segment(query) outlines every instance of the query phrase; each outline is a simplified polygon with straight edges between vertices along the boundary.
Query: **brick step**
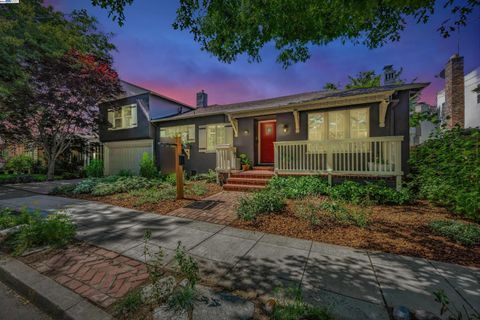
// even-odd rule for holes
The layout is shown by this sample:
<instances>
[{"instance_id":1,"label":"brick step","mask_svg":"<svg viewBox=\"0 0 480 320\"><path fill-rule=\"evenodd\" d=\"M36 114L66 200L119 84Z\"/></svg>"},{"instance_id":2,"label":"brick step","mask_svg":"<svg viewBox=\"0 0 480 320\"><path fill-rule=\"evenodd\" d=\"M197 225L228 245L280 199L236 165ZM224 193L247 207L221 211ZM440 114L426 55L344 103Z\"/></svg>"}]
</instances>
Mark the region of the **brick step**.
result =
<instances>
[{"instance_id":1,"label":"brick step","mask_svg":"<svg viewBox=\"0 0 480 320\"><path fill-rule=\"evenodd\" d=\"M257 191L261 190L265 188L265 186L261 185L253 185L235 184L231 184L227 182L227 183L223 185L223 189L227 191Z\"/></svg>"},{"instance_id":2,"label":"brick step","mask_svg":"<svg viewBox=\"0 0 480 320\"><path fill-rule=\"evenodd\" d=\"M232 178L232 177L227 179L227 184L240 185L265 185L268 183L269 179L262 179L246 177L236 178Z\"/></svg>"},{"instance_id":3,"label":"brick step","mask_svg":"<svg viewBox=\"0 0 480 320\"><path fill-rule=\"evenodd\" d=\"M269 179L273 177L274 173L272 171L271 173L266 171L257 171L251 170L251 171L232 173L231 176L233 178L237 178L256 179Z\"/></svg>"},{"instance_id":4,"label":"brick step","mask_svg":"<svg viewBox=\"0 0 480 320\"><path fill-rule=\"evenodd\" d=\"M274 171L274 167L272 166L255 166L254 165L253 170L266 171L272 171L272 172Z\"/></svg>"}]
</instances>

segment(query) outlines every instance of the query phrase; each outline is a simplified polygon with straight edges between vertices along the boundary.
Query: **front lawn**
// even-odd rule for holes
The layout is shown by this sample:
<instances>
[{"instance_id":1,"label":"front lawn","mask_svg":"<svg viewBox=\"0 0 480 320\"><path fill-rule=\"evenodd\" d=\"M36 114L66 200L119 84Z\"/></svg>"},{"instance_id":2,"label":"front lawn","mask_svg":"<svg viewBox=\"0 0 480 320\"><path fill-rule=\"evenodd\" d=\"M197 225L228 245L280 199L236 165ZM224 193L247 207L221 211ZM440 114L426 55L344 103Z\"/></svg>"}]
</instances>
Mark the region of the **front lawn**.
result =
<instances>
[{"instance_id":1,"label":"front lawn","mask_svg":"<svg viewBox=\"0 0 480 320\"><path fill-rule=\"evenodd\" d=\"M447 209L436 207L425 201L416 201L411 197L406 189L400 193L379 184L360 185L350 182L331 187L324 180L314 177L302 177L300 178L274 178L264 191L251 194L241 199L237 212L240 217L231 226L252 230L364 249L412 256L472 266L480 267L480 226L474 222L450 213Z\"/></svg>"},{"instance_id":2,"label":"front lawn","mask_svg":"<svg viewBox=\"0 0 480 320\"><path fill-rule=\"evenodd\" d=\"M92 178L86 179L77 184L68 185L59 187L53 190L53 194L59 194L82 199L98 201L110 204L134 209L144 211L165 214L178 208L183 207L193 202L222 191L221 187L213 182L207 176L201 176L194 180L187 180L185 183L185 199L180 200L176 200L176 193L175 178L172 174L162 178L152 179L136 176L111 176L103 178Z\"/></svg>"}]
</instances>

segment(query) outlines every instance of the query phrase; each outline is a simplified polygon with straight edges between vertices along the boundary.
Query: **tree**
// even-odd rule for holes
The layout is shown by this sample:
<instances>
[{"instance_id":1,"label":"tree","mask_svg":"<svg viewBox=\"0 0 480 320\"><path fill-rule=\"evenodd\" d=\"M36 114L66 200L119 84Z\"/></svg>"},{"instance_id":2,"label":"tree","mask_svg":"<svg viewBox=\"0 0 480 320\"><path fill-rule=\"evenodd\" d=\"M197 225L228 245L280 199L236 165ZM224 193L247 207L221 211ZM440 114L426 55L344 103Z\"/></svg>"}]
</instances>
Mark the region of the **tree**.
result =
<instances>
[{"instance_id":1,"label":"tree","mask_svg":"<svg viewBox=\"0 0 480 320\"><path fill-rule=\"evenodd\" d=\"M323 89L329 91L334 91L339 90L340 86L339 82L338 84L337 84L329 82L328 82L324 84Z\"/></svg>"},{"instance_id":2,"label":"tree","mask_svg":"<svg viewBox=\"0 0 480 320\"><path fill-rule=\"evenodd\" d=\"M369 70L371 71L363 71L358 73L355 77L349 76L348 75L349 81L349 83L344 88L348 89L367 88L380 86L380 81L381 75L376 75L375 71L373 70Z\"/></svg>"},{"instance_id":3,"label":"tree","mask_svg":"<svg viewBox=\"0 0 480 320\"><path fill-rule=\"evenodd\" d=\"M121 91L117 73L111 68L112 60L110 52L114 47L109 41L109 36L97 31L96 20L82 11L74 11L67 20L64 15L42 6L41 0L26 0L17 5L0 7L0 27L0 44L0 114L4 115L0 120L0 133L3 138L15 141L28 141L44 148L48 170L48 178L53 178L55 162L59 155L69 147L74 137L95 130L100 119L97 106L99 102L113 97ZM9 59L9 65L2 64Z\"/></svg>"},{"instance_id":4,"label":"tree","mask_svg":"<svg viewBox=\"0 0 480 320\"><path fill-rule=\"evenodd\" d=\"M469 17L480 5L480 0L393 0L381 1L359 0L333 0L329 1L307 0L279 0L259 1L251 0L233 1L181 0L173 28L187 31L193 34L194 40L200 44L201 49L207 51L217 57L220 61L229 63L235 61L238 56L246 54L250 61L261 61L260 50L271 41L279 52L277 59L285 68L291 64L309 59L311 45L325 45L335 40L348 41L374 48L382 46L388 42L398 41L406 25L406 18L414 18L417 23L427 23L435 12L435 5L439 2L446 10L450 10L452 18L442 23L438 30L444 37L448 37L451 33L467 23ZM119 0L110 0L112 6Z\"/></svg>"}]
</instances>

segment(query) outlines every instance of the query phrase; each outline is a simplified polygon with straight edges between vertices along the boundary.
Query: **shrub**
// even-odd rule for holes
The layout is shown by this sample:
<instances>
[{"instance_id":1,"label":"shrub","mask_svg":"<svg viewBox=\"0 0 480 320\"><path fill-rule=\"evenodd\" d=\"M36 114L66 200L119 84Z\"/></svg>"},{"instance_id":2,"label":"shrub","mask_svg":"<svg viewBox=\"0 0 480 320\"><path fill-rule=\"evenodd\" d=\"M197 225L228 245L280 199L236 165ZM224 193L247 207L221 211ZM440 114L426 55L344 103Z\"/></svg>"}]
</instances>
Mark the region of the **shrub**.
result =
<instances>
[{"instance_id":1,"label":"shrub","mask_svg":"<svg viewBox=\"0 0 480 320\"><path fill-rule=\"evenodd\" d=\"M265 189L250 195L241 198L238 205L237 210L237 214L239 218L246 221L250 221L254 220L258 214L262 214L280 212L284 209L286 204L285 200L285 196L281 193L272 189Z\"/></svg>"},{"instance_id":2,"label":"shrub","mask_svg":"<svg viewBox=\"0 0 480 320\"><path fill-rule=\"evenodd\" d=\"M0 209L0 230L15 227L15 226L28 223L30 220L30 216L26 209L21 210L21 212L15 212L8 208L3 208L5 209Z\"/></svg>"},{"instance_id":3,"label":"shrub","mask_svg":"<svg viewBox=\"0 0 480 320\"><path fill-rule=\"evenodd\" d=\"M176 311L184 310L188 310L192 308L194 304L196 297L196 290L189 286L177 288L169 298L168 301L168 307Z\"/></svg>"},{"instance_id":4,"label":"shrub","mask_svg":"<svg viewBox=\"0 0 480 320\"><path fill-rule=\"evenodd\" d=\"M163 179L164 179L165 182L169 184L174 186L175 184L176 186L176 173L172 173L165 175Z\"/></svg>"},{"instance_id":5,"label":"shrub","mask_svg":"<svg viewBox=\"0 0 480 320\"><path fill-rule=\"evenodd\" d=\"M98 178L103 176L103 171L104 165L102 160L96 159L92 159L88 165L86 166L85 171L87 177L92 178L94 177Z\"/></svg>"},{"instance_id":6,"label":"shrub","mask_svg":"<svg viewBox=\"0 0 480 320\"><path fill-rule=\"evenodd\" d=\"M68 184L64 185L61 185L54 187L50 193L50 194L63 195L68 195L73 194L77 186L76 184Z\"/></svg>"},{"instance_id":7,"label":"shrub","mask_svg":"<svg viewBox=\"0 0 480 320\"><path fill-rule=\"evenodd\" d=\"M203 173L191 176L190 179L190 180L195 181L205 181L208 183L216 183L217 179L217 174L215 170L213 170L209 169L207 173Z\"/></svg>"},{"instance_id":8,"label":"shrub","mask_svg":"<svg viewBox=\"0 0 480 320\"><path fill-rule=\"evenodd\" d=\"M351 181L345 181L342 183L334 186L328 189L328 194L333 198L348 201L357 204L392 204L399 205L409 203L414 200L408 188L404 188L400 191L396 191L394 188L388 187L384 181L380 181L375 183L368 182L364 185Z\"/></svg>"},{"instance_id":9,"label":"shrub","mask_svg":"<svg viewBox=\"0 0 480 320\"><path fill-rule=\"evenodd\" d=\"M140 162L140 176L151 179L159 177L158 176L158 171L154 162L153 158L149 153L145 152L144 152L142 156L142 158Z\"/></svg>"},{"instance_id":10,"label":"shrub","mask_svg":"<svg viewBox=\"0 0 480 320\"><path fill-rule=\"evenodd\" d=\"M142 296L140 291L134 291L129 293L116 304L114 312L116 316L124 318L130 318L130 316L140 309L143 303L142 300Z\"/></svg>"},{"instance_id":11,"label":"shrub","mask_svg":"<svg viewBox=\"0 0 480 320\"><path fill-rule=\"evenodd\" d=\"M128 177L136 175L130 170L128 169L121 169L118 173L117 175L119 176Z\"/></svg>"},{"instance_id":12,"label":"shrub","mask_svg":"<svg viewBox=\"0 0 480 320\"><path fill-rule=\"evenodd\" d=\"M480 242L480 228L478 225L452 220L437 220L430 223L430 227L434 233L448 238L467 246L479 244Z\"/></svg>"},{"instance_id":13,"label":"shrub","mask_svg":"<svg viewBox=\"0 0 480 320\"><path fill-rule=\"evenodd\" d=\"M73 194L87 194L91 193L97 184L99 183L100 179L92 178L88 179L86 179L77 184L75 188L73 190Z\"/></svg>"},{"instance_id":14,"label":"shrub","mask_svg":"<svg viewBox=\"0 0 480 320\"><path fill-rule=\"evenodd\" d=\"M409 162L411 169L411 186L421 197L429 200L435 204L444 206L456 213L460 214L480 222L480 178L480 129L468 129L454 128L440 131L424 143L412 149Z\"/></svg>"},{"instance_id":15,"label":"shrub","mask_svg":"<svg viewBox=\"0 0 480 320\"><path fill-rule=\"evenodd\" d=\"M20 254L32 247L47 245L56 247L60 247L65 245L72 241L75 235L75 226L67 216L63 214L53 214L45 218L36 213L31 216L27 225L23 226L15 236L14 242L15 246L15 254Z\"/></svg>"},{"instance_id":16,"label":"shrub","mask_svg":"<svg viewBox=\"0 0 480 320\"><path fill-rule=\"evenodd\" d=\"M29 156L24 154L20 154L22 155L15 156L7 160L6 164L5 165L5 170L10 171L12 171L16 173L30 173L33 167L34 163L33 159Z\"/></svg>"},{"instance_id":17,"label":"shrub","mask_svg":"<svg viewBox=\"0 0 480 320\"><path fill-rule=\"evenodd\" d=\"M202 196L208 193L208 189L204 183L192 183L194 184L190 184L186 190L187 195L188 194L191 194L197 196Z\"/></svg>"},{"instance_id":18,"label":"shrub","mask_svg":"<svg viewBox=\"0 0 480 320\"><path fill-rule=\"evenodd\" d=\"M268 188L272 189L277 190L283 193L287 198L292 199L302 198L307 196L314 195L325 194L328 189L328 182L324 179L320 177L316 176L287 177L282 177L276 176L270 180L268 184Z\"/></svg>"},{"instance_id":19,"label":"shrub","mask_svg":"<svg viewBox=\"0 0 480 320\"><path fill-rule=\"evenodd\" d=\"M162 184L159 180L152 180L142 177L136 176L131 177L117 177L113 182L107 181L101 181L94 186L90 194L97 196L101 196L108 195L116 193L127 192L131 190L148 188Z\"/></svg>"}]
</instances>

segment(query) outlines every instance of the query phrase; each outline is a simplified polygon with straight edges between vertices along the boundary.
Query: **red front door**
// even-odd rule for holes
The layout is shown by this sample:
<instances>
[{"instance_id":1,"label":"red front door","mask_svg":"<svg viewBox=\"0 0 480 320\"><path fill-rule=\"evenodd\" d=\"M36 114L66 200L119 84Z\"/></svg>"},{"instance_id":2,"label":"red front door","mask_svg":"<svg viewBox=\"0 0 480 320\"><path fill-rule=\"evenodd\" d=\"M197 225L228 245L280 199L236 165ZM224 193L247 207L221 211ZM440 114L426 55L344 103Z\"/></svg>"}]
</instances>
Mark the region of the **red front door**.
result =
<instances>
[{"instance_id":1,"label":"red front door","mask_svg":"<svg viewBox=\"0 0 480 320\"><path fill-rule=\"evenodd\" d=\"M260 144L260 163L274 163L274 144L273 144L276 140L276 121L274 120L272 121L264 121L260 122L259 126Z\"/></svg>"}]
</instances>

